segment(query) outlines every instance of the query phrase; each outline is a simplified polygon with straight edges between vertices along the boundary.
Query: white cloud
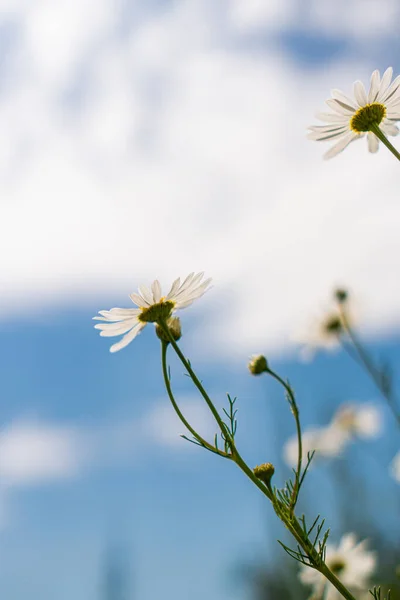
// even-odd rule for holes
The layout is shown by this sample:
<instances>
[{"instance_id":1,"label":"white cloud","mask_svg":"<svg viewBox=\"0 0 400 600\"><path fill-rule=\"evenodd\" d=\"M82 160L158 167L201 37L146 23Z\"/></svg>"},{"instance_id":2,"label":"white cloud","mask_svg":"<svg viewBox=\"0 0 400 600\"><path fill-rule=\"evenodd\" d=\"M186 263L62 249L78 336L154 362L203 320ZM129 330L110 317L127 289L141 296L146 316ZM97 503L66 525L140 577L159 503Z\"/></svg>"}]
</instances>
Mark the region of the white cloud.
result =
<instances>
[{"instance_id":1,"label":"white cloud","mask_svg":"<svg viewBox=\"0 0 400 600\"><path fill-rule=\"evenodd\" d=\"M350 285L364 301L364 325L372 331L399 326L400 284L396 278L400 220L395 160L383 147L377 156L368 155L365 144L357 143L329 164L322 161L323 146L305 140L304 131L332 87L346 88L352 80L367 76L376 65L336 64L320 73L304 73L273 51L256 55L231 46L236 30L231 21L232 3L216 17L214 3L179 2L157 15L125 22L126 37L120 36L112 1L73 3L57 0L48 14L48 2L22 11L23 34L12 57L15 75L0 97L0 192L2 198L0 240L2 293L0 301L3 317L73 298L80 303L86 295L106 289L110 296L131 293L140 281L161 277L167 285L178 275L204 269L215 278L215 287L204 299L203 308L209 307L209 319L201 328L211 350L246 355L258 348L268 351L290 347L290 335L324 303L334 284ZM68 103L65 92L70 85L78 97ZM260 7L254 2L252 20ZM48 15L58 12L54 25Z\"/></svg>"},{"instance_id":2,"label":"white cloud","mask_svg":"<svg viewBox=\"0 0 400 600\"><path fill-rule=\"evenodd\" d=\"M248 0L245 3L240 0L229 0L230 16L232 25L239 31L244 32L250 32L259 29L271 28L276 29L291 22L294 16L296 4L295 0L273 0L266 2L263 0Z\"/></svg>"},{"instance_id":3,"label":"white cloud","mask_svg":"<svg viewBox=\"0 0 400 600\"><path fill-rule=\"evenodd\" d=\"M400 8L397 0L334 0L309 0L308 9L302 12L307 16L307 27L314 26L320 33L335 35L342 37L362 38L367 40L376 39L386 35L395 35L397 30L397 24L400 14Z\"/></svg>"},{"instance_id":4,"label":"white cloud","mask_svg":"<svg viewBox=\"0 0 400 600\"><path fill-rule=\"evenodd\" d=\"M0 478L5 486L22 486L69 478L75 476L80 469L81 449L75 432L71 429L58 425L53 425L32 421L15 421L9 426L4 428L0 435Z\"/></svg>"}]
</instances>

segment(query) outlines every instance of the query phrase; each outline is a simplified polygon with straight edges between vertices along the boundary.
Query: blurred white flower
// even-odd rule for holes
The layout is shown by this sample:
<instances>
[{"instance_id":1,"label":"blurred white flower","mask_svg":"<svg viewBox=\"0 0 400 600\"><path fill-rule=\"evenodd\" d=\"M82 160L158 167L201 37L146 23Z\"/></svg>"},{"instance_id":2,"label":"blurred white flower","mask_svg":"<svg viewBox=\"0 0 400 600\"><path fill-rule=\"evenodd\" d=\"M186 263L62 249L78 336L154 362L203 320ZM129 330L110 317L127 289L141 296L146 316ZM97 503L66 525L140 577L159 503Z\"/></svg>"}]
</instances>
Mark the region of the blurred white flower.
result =
<instances>
[{"instance_id":1,"label":"blurred white flower","mask_svg":"<svg viewBox=\"0 0 400 600\"><path fill-rule=\"evenodd\" d=\"M377 437L383 432L383 421L381 411L374 405L370 403L362 404L358 405L353 403L347 403L340 406L332 420L332 426L341 429L345 432L348 432L349 436L356 436L367 439Z\"/></svg>"},{"instance_id":2,"label":"blurred white flower","mask_svg":"<svg viewBox=\"0 0 400 600\"><path fill-rule=\"evenodd\" d=\"M369 579L376 567L377 562L376 553L367 549L367 540L357 543L355 533L349 533L343 536L338 546L335 546L328 543L326 547L326 563L331 570L354 595L368 591ZM323 575L314 569L306 566L302 566L299 575L300 580L305 584L312 586L313 590L312 597L320 598L324 597L324 600L338 600L342 598L341 594L334 587Z\"/></svg>"},{"instance_id":3,"label":"blurred white flower","mask_svg":"<svg viewBox=\"0 0 400 600\"><path fill-rule=\"evenodd\" d=\"M371 77L370 88L368 94L360 81L354 82L354 100L343 94L340 90L334 89L331 93L332 98L325 102L334 113L318 113L317 117L327 125L309 127L310 131L307 138L317 141L323 141L338 140L323 157L327 159L335 156L342 151L353 141L362 137L367 133L368 147L369 151L373 153L377 152L379 145L379 140L370 129L372 125L376 124L384 134L394 136L398 134L399 130L395 122L400 120L400 75L391 83L393 70L390 66L381 77L378 70L374 71Z\"/></svg>"},{"instance_id":4,"label":"blurred white flower","mask_svg":"<svg viewBox=\"0 0 400 600\"><path fill-rule=\"evenodd\" d=\"M363 404L347 403L340 406L332 418L331 423L326 426L307 429L302 433L303 461L307 460L307 453L315 450L314 460L320 458L332 458L340 455L355 436L367 439L376 437L382 433L383 428L382 413L377 407L370 403ZM292 467L296 465L298 452L297 441L297 435L288 440L284 446L284 458L287 464Z\"/></svg>"},{"instance_id":5,"label":"blurred white flower","mask_svg":"<svg viewBox=\"0 0 400 600\"><path fill-rule=\"evenodd\" d=\"M307 362L312 360L315 354L319 349L332 350L337 349L340 344L340 337L343 331L342 321L339 312L333 311L328 313L322 318L313 320L308 327L293 337L294 341L300 344L300 358Z\"/></svg>"},{"instance_id":6,"label":"blurred white flower","mask_svg":"<svg viewBox=\"0 0 400 600\"><path fill-rule=\"evenodd\" d=\"M194 300L202 296L209 287L211 278L201 283L204 273L190 273L181 285L179 278L174 281L168 294L163 298L159 281L155 280L151 286L151 290L144 286L139 287L139 294L134 293L130 294L131 301L139 307L127 309L115 308L99 311L100 316L93 317L97 320L104 321L104 323L96 324L95 328L101 330L100 336L110 337L125 334L122 339L110 347L110 352L115 352L127 346L141 331L149 322L156 322L161 318L167 320L175 310L181 309L191 305Z\"/></svg>"},{"instance_id":7,"label":"blurred white flower","mask_svg":"<svg viewBox=\"0 0 400 600\"><path fill-rule=\"evenodd\" d=\"M331 458L340 455L348 441L348 433L336 427L329 426L317 428L311 428L305 431L302 435L302 456L303 462L307 460L307 453L315 450L313 462L320 457ZM298 452L298 447L297 436L293 436L285 443L283 451L285 461L289 466L293 467L297 464Z\"/></svg>"},{"instance_id":8,"label":"blurred white flower","mask_svg":"<svg viewBox=\"0 0 400 600\"><path fill-rule=\"evenodd\" d=\"M390 468L391 474L394 479L398 482L400 483L400 451L398 451L391 463Z\"/></svg>"}]
</instances>

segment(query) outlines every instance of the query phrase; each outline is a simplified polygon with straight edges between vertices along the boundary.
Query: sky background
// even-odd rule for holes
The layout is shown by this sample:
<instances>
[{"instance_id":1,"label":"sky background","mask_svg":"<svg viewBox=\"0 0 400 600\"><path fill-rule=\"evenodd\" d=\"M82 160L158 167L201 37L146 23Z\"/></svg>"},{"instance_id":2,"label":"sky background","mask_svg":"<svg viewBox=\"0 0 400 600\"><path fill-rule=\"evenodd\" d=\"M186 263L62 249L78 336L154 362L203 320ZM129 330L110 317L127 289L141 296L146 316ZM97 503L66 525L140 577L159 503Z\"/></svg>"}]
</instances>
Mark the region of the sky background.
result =
<instances>
[{"instance_id":1,"label":"sky background","mask_svg":"<svg viewBox=\"0 0 400 600\"><path fill-rule=\"evenodd\" d=\"M398 26L400 6L397 0L156 0L127 2L107 0L0 0L0 333L1 427L0 444L0 579L5 599L98 600L105 554L110 547L123 548L129 563L133 599L245 600L250 592L237 575L239 565L280 552L275 540L284 535L271 510L235 467L183 441L163 388L158 341L150 327L123 352L109 355L109 340L99 338L91 319L99 309L130 306L129 293L158 277L167 289L176 277L203 270L214 279L214 288L182 315L183 346L220 408L226 392L239 396L239 443L250 465L272 460L277 465L276 483L282 485L289 472L281 460L283 442L294 432L289 411L276 384L248 376L246 365L250 353L262 351L297 390L304 426L327 423L342 401L373 402L382 409L386 441L356 442L340 464L361 464L359 477L377 471L388 493L379 498L387 519L380 525L388 538L397 536L399 486L388 477L388 466L399 445L389 412L366 377L343 354L319 354L311 365L300 362L296 340L326 311L334 285L350 287L358 326L373 353L399 365L400 283L398 276L400 212L395 160L384 148L370 156L363 139L328 163L321 158L329 146L308 141L304 132L335 86L348 94L356 78L367 84L373 69L400 71ZM335 474L317 466L310 475L304 503L331 519L334 539L340 538L339 500L335 497ZM212 437L215 428L178 364L171 359L178 398L200 430Z\"/></svg>"}]
</instances>

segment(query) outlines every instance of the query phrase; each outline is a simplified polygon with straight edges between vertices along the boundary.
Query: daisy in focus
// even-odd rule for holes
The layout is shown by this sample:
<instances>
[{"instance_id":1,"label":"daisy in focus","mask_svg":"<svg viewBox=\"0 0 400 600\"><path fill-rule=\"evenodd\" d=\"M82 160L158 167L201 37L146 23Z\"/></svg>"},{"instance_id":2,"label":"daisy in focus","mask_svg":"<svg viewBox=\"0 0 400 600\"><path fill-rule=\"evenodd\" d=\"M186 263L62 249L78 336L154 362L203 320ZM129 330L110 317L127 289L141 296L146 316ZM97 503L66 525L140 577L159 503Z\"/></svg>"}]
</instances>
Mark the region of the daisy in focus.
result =
<instances>
[{"instance_id":1,"label":"daisy in focus","mask_svg":"<svg viewBox=\"0 0 400 600\"><path fill-rule=\"evenodd\" d=\"M367 539L357 543L355 534L350 533L343 536L338 546L327 544L326 549L326 558L325 562L330 569L351 592L356 595L360 593L367 593L370 577L375 570L377 561L375 552L371 551L367 549ZM342 596L331 583L327 581L323 575L314 569L307 566L302 566L299 575L300 580L305 584L312 586L313 590L312 598L324 598L324 600L339 600Z\"/></svg>"},{"instance_id":2,"label":"daisy in focus","mask_svg":"<svg viewBox=\"0 0 400 600\"><path fill-rule=\"evenodd\" d=\"M400 75L392 81L393 70L390 66L381 77L378 69L373 72L368 93L361 81L355 81L353 91L354 99L348 97L336 88L331 93L332 97L325 102L333 112L318 113L317 117L327 125L313 126L309 127L310 131L307 138L317 141L337 141L323 157L327 159L332 158L342 151L353 141L362 137L367 133L368 150L373 153L377 152L380 139L400 161L400 155L387 139L387 135L394 136L398 134L399 130L395 122L400 120Z\"/></svg>"},{"instance_id":3,"label":"daisy in focus","mask_svg":"<svg viewBox=\"0 0 400 600\"><path fill-rule=\"evenodd\" d=\"M210 285L211 278L203 281L204 273L190 273L181 284L180 277L174 281L167 295L163 297L160 282L156 279L149 290L146 286L140 286L138 292L130 294L131 301L139 308L113 308L109 310L101 310L94 320L102 321L102 323L96 324L95 328L100 330L100 335L106 337L123 336L121 340L110 347L110 352L114 353L127 346L142 330L150 322L157 323L161 321L166 322L175 311L189 306L206 292Z\"/></svg>"}]
</instances>

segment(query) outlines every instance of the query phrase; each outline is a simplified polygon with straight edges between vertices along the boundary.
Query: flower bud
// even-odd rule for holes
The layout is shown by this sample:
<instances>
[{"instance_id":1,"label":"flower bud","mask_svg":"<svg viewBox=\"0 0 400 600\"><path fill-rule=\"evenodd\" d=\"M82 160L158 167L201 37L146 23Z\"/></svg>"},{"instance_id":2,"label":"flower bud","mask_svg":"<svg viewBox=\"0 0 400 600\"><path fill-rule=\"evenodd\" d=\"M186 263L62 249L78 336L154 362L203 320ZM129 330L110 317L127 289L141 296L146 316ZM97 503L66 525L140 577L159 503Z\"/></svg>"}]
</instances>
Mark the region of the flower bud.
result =
<instances>
[{"instance_id":1,"label":"flower bud","mask_svg":"<svg viewBox=\"0 0 400 600\"><path fill-rule=\"evenodd\" d=\"M275 469L272 463L265 463L255 467L253 470L254 473L257 478L262 481L269 487L270 487L270 482L273 475L274 475Z\"/></svg>"},{"instance_id":2,"label":"flower bud","mask_svg":"<svg viewBox=\"0 0 400 600\"><path fill-rule=\"evenodd\" d=\"M334 295L338 303L342 304L346 302L348 298L348 291L342 288L339 288L335 290Z\"/></svg>"},{"instance_id":3,"label":"flower bud","mask_svg":"<svg viewBox=\"0 0 400 600\"><path fill-rule=\"evenodd\" d=\"M248 366L249 371L253 375L258 375L268 371L268 364L266 359L265 356L261 355L253 355L250 359Z\"/></svg>"},{"instance_id":4,"label":"flower bud","mask_svg":"<svg viewBox=\"0 0 400 600\"><path fill-rule=\"evenodd\" d=\"M167 321L167 325L170 333L175 341L178 341L181 337L181 325L179 317L170 317ZM168 343L170 342L169 338L166 333L159 324L156 324L156 333L160 340L164 341L164 342Z\"/></svg>"}]
</instances>

